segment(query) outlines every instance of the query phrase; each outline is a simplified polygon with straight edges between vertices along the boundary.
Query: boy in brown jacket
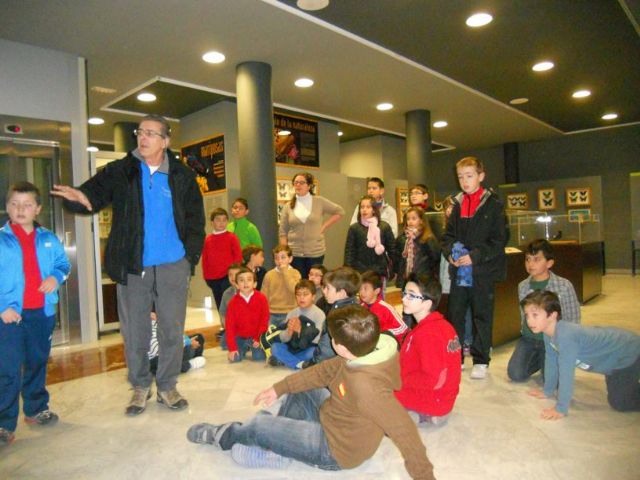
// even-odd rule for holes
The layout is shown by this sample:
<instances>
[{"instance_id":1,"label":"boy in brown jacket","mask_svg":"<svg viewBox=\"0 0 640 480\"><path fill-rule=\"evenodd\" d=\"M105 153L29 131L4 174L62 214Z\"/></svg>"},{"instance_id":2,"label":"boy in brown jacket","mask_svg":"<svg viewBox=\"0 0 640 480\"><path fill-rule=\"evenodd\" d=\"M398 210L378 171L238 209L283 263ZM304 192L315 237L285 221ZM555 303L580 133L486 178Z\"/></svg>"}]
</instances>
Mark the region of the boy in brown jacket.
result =
<instances>
[{"instance_id":1,"label":"boy in brown jacket","mask_svg":"<svg viewBox=\"0 0 640 480\"><path fill-rule=\"evenodd\" d=\"M377 317L360 305L350 305L329 313L328 326L334 348L338 355L313 367L291 375L258 394L254 403L269 406L279 398L283 397L276 417L267 411L262 411L245 424L235 422L218 425L204 423L193 425L187 433L187 438L194 443L211 444L224 450L231 450L232 458L239 464L249 467L285 467L293 459L326 470L338 470L356 467L374 455L384 435L389 436L402 453L408 473L415 479L434 479L433 470L416 427L405 410L394 397L393 390L400 388L400 370L395 339L380 333Z\"/></svg>"}]
</instances>

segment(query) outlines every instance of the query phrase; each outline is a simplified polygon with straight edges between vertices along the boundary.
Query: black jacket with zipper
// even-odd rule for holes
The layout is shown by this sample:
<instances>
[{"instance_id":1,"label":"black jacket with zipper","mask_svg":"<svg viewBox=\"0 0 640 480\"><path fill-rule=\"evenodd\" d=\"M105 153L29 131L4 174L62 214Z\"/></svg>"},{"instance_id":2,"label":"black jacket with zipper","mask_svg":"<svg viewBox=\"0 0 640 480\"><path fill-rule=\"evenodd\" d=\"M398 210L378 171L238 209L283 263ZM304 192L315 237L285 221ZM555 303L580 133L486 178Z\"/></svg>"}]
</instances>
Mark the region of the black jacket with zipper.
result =
<instances>
[{"instance_id":1,"label":"black jacket with zipper","mask_svg":"<svg viewBox=\"0 0 640 480\"><path fill-rule=\"evenodd\" d=\"M112 224L105 252L104 264L107 273L112 280L121 284L127 284L127 274L141 275L143 268L142 263L144 231L144 214L142 190L141 160L130 151L125 158L110 163L79 187L89 200L93 208L92 212L87 211L80 203L65 201L65 207L76 213L95 213L110 205L112 206ZM192 267L192 275L200 258L205 236L205 220L202 196L193 171L177 160L171 151L167 150L169 165L169 185L172 195L173 213L178 235L184 246L187 258Z\"/></svg>"}]
</instances>

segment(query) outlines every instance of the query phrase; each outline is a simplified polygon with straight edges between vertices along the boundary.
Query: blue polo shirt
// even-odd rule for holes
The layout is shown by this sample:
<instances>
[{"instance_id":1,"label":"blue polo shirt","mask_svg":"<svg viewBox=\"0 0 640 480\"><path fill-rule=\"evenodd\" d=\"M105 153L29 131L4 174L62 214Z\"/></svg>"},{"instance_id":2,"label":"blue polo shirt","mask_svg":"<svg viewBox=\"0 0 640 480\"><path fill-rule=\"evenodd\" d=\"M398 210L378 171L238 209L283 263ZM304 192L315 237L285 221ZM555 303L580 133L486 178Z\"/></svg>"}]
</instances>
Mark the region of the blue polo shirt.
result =
<instances>
[{"instance_id":1,"label":"blue polo shirt","mask_svg":"<svg viewBox=\"0 0 640 480\"><path fill-rule=\"evenodd\" d=\"M157 170L152 175L150 168L142 160L140 164L142 179L144 218L143 266L146 267L176 262L185 256L185 248L179 237L174 219L172 198L172 194L169 184L169 163L165 153L165 159Z\"/></svg>"}]
</instances>

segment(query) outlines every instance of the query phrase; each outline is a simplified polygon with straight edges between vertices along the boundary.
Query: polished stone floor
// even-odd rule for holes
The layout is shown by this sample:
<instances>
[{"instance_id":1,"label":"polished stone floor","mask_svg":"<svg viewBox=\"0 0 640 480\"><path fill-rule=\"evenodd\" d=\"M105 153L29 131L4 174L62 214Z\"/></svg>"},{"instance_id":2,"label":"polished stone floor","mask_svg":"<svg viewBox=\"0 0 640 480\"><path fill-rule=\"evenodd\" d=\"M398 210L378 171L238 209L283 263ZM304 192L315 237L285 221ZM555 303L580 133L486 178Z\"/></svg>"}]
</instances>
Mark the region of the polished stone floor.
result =
<instances>
[{"instance_id":1,"label":"polished stone floor","mask_svg":"<svg viewBox=\"0 0 640 480\"><path fill-rule=\"evenodd\" d=\"M191 401L188 411L172 412L152 401L145 412L134 419L122 414L130 395L123 368L50 385L51 408L60 414L61 421L54 427L31 427L20 421L14 444L0 451L0 479L287 479L292 478L401 479L408 478L398 451L389 439L385 439L375 456L357 469L335 473L326 473L295 462L286 470L246 470L236 465L227 453L210 447L190 444L184 434L191 424L203 421L215 423L249 418L257 409L251 405L255 394L289 372L250 362L230 365L218 347L205 350L207 366L180 376L179 390ZM637 480L640 476L640 413L617 413L607 405L603 376L577 371L575 395L569 416L555 423L539 419L540 410L552 402L528 397L526 391L537 384L536 378L524 384L511 384L506 377L506 365L514 344L508 344L495 350L489 378L485 381L471 381L465 371L458 401L448 425L438 430L422 430L421 434L439 480L478 479L533 480L598 479ZM604 294L583 307L583 323L590 325L614 325L640 332L637 310L640 278L608 275L604 280Z\"/></svg>"}]
</instances>

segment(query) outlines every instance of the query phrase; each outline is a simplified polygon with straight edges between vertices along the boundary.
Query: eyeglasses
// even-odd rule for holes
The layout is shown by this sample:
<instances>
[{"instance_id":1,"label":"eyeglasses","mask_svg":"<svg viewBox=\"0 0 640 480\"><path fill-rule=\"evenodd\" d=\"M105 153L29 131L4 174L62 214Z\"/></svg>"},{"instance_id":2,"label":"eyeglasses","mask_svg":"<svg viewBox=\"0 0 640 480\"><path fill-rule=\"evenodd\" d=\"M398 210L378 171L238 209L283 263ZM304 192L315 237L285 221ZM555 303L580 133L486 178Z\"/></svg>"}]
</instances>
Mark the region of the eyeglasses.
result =
<instances>
[{"instance_id":1,"label":"eyeglasses","mask_svg":"<svg viewBox=\"0 0 640 480\"><path fill-rule=\"evenodd\" d=\"M293 185L305 185L308 183L305 181L295 181L294 180Z\"/></svg>"},{"instance_id":2,"label":"eyeglasses","mask_svg":"<svg viewBox=\"0 0 640 480\"><path fill-rule=\"evenodd\" d=\"M425 300L425 297L414 293L413 292L409 292L405 290L401 292L404 299L404 297L409 297L410 300Z\"/></svg>"},{"instance_id":3,"label":"eyeglasses","mask_svg":"<svg viewBox=\"0 0 640 480\"><path fill-rule=\"evenodd\" d=\"M144 136L149 138L153 138L157 137L161 138L165 138L165 136L161 133L151 130L147 130L138 128L134 130L134 134L138 137L140 137Z\"/></svg>"}]
</instances>

